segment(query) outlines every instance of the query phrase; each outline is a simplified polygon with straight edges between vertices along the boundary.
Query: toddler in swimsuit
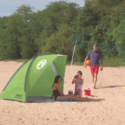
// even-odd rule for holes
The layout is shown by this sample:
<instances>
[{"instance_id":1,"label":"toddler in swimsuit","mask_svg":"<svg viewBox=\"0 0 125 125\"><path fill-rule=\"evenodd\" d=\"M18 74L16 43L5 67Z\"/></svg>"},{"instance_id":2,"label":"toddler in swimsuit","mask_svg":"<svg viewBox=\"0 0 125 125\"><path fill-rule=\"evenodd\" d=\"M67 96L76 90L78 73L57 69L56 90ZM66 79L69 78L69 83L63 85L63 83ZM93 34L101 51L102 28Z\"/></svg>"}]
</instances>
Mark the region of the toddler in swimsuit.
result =
<instances>
[{"instance_id":1,"label":"toddler in swimsuit","mask_svg":"<svg viewBox=\"0 0 125 125\"><path fill-rule=\"evenodd\" d=\"M76 77L75 75L72 81L72 84L76 83L75 84L75 90L74 94L77 96L82 97L82 85L83 85L82 72L80 71L78 71Z\"/></svg>"}]
</instances>

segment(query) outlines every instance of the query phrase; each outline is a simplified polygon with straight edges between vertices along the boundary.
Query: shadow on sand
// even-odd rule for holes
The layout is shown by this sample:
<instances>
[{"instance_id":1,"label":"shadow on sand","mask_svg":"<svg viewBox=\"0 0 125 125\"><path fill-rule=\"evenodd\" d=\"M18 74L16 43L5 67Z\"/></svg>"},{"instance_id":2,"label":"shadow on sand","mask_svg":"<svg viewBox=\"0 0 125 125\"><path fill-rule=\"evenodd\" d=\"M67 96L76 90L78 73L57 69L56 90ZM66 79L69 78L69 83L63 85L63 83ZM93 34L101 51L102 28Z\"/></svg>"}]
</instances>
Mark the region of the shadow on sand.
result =
<instances>
[{"instance_id":1,"label":"shadow on sand","mask_svg":"<svg viewBox=\"0 0 125 125\"><path fill-rule=\"evenodd\" d=\"M97 102L104 101L106 99L90 99L90 102Z\"/></svg>"},{"instance_id":2,"label":"shadow on sand","mask_svg":"<svg viewBox=\"0 0 125 125\"><path fill-rule=\"evenodd\" d=\"M107 86L96 88L99 89L104 89L109 88L113 88L120 87L118 88L125 87L125 85L110 85L112 86Z\"/></svg>"},{"instance_id":3,"label":"shadow on sand","mask_svg":"<svg viewBox=\"0 0 125 125\"><path fill-rule=\"evenodd\" d=\"M39 100L35 101L30 101L26 103L58 103L56 102L61 103L76 103L89 102L98 102L106 100L104 99L98 99L88 98L87 100L83 101L50 101L52 100L44 101L41 100L37 101Z\"/></svg>"}]
</instances>

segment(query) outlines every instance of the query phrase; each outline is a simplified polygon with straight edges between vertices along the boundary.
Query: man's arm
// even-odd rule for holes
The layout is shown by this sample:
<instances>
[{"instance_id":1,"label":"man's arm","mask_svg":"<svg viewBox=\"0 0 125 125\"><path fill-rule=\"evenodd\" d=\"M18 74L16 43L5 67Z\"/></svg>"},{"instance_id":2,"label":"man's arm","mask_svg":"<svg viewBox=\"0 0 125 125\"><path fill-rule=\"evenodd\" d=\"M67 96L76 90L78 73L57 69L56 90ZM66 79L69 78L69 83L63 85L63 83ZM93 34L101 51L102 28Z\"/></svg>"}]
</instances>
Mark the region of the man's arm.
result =
<instances>
[{"instance_id":1,"label":"man's arm","mask_svg":"<svg viewBox=\"0 0 125 125\"><path fill-rule=\"evenodd\" d=\"M101 65L101 72L103 69L103 59L100 59Z\"/></svg>"},{"instance_id":2,"label":"man's arm","mask_svg":"<svg viewBox=\"0 0 125 125\"><path fill-rule=\"evenodd\" d=\"M83 64L86 69L86 61L89 59L91 52L92 51L88 52L87 56L85 57L84 64Z\"/></svg>"},{"instance_id":3,"label":"man's arm","mask_svg":"<svg viewBox=\"0 0 125 125\"><path fill-rule=\"evenodd\" d=\"M86 56L85 61L84 59L84 64L83 64L86 69L86 62L89 58L89 56Z\"/></svg>"}]
</instances>

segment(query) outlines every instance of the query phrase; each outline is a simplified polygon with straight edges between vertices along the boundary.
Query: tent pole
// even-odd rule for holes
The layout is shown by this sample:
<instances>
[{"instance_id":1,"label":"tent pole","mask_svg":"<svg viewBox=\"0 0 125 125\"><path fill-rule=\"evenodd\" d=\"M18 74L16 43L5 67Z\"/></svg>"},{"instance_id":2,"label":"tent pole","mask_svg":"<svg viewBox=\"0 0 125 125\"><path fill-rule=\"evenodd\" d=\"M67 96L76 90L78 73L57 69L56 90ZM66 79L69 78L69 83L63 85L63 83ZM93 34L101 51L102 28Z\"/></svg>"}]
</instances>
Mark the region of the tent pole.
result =
<instances>
[{"instance_id":1,"label":"tent pole","mask_svg":"<svg viewBox=\"0 0 125 125\"><path fill-rule=\"evenodd\" d=\"M72 68L73 62L75 50L76 45L75 44L73 51L71 63L71 70Z\"/></svg>"},{"instance_id":2,"label":"tent pole","mask_svg":"<svg viewBox=\"0 0 125 125\"><path fill-rule=\"evenodd\" d=\"M72 55L71 64L71 70L72 68L73 62L75 50L77 44L78 38L77 36L76 40L73 51Z\"/></svg>"}]
</instances>

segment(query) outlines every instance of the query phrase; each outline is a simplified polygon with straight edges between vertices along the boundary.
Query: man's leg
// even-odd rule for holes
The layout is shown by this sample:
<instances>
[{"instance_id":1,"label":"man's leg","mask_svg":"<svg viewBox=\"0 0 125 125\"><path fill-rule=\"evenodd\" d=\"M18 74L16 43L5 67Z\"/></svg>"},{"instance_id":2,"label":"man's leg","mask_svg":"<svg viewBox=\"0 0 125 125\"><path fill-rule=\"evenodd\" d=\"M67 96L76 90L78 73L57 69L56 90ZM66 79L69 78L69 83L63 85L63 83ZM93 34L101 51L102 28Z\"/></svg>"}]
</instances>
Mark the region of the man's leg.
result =
<instances>
[{"instance_id":1,"label":"man's leg","mask_svg":"<svg viewBox=\"0 0 125 125\"><path fill-rule=\"evenodd\" d=\"M94 73L94 87L92 88L96 89L96 86L98 74L99 66L95 66Z\"/></svg>"},{"instance_id":2,"label":"man's leg","mask_svg":"<svg viewBox=\"0 0 125 125\"><path fill-rule=\"evenodd\" d=\"M92 88L96 89L97 78L98 74L96 72L94 75L94 87Z\"/></svg>"},{"instance_id":3,"label":"man's leg","mask_svg":"<svg viewBox=\"0 0 125 125\"><path fill-rule=\"evenodd\" d=\"M94 83L94 67L92 66L89 68L91 69L92 79L93 85Z\"/></svg>"},{"instance_id":4,"label":"man's leg","mask_svg":"<svg viewBox=\"0 0 125 125\"><path fill-rule=\"evenodd\" d=\"M94 85L94 74L92 74L92 81Z\"/></svg>"}]
</instances>

